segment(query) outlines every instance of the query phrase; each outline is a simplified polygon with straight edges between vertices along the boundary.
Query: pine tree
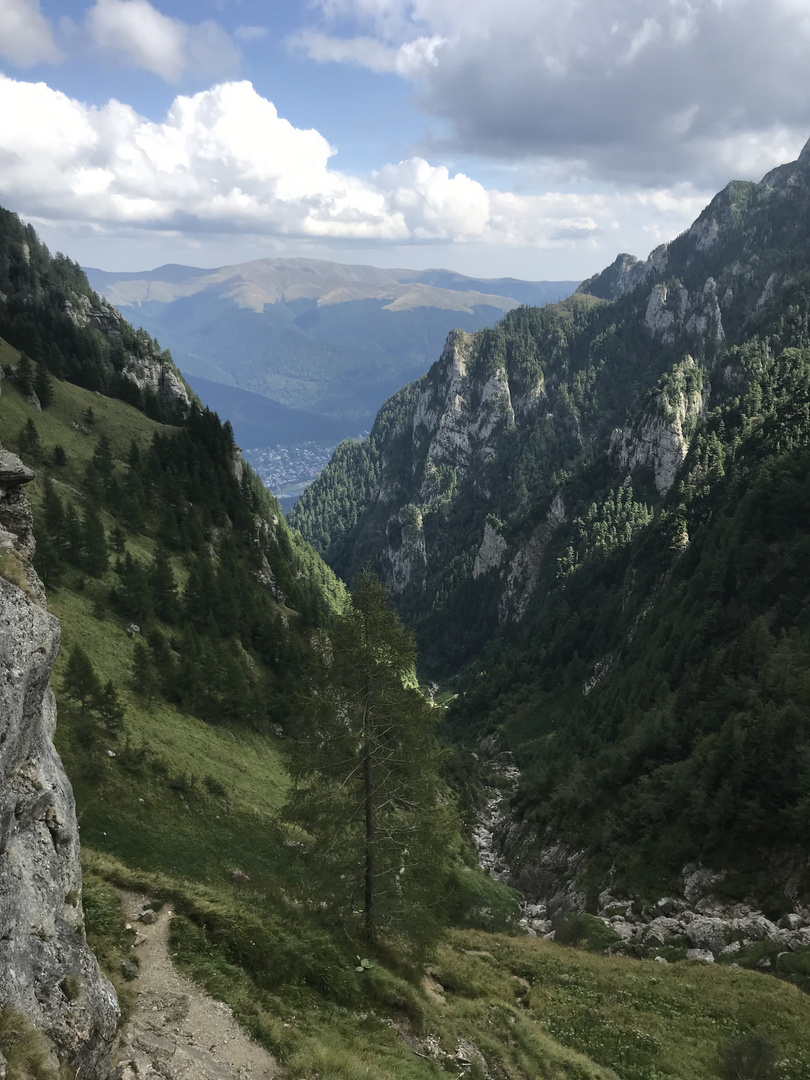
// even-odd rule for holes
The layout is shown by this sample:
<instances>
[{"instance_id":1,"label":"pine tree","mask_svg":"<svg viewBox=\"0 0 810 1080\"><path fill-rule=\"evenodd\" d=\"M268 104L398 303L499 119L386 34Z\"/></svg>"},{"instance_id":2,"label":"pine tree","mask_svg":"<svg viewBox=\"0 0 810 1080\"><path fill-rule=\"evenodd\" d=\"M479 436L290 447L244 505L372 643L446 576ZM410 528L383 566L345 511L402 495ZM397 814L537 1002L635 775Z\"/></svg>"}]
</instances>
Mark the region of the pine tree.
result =
<instances>
[{"instance_id":1,"label":"pine tree","mask_svg":"<svg viewBox=\"0 0 810 1080\"><path fill-rule=\"evenodd\" d=\"M336 623L304 711L312 725L295 744L292 767L296 785L286 812L309 832L325 901L343 914L348 930L359 933L370 948L382 937L418 951L428 948L437 929L437 913L452 819L439 776L440 754L434 732L434 713L414 683L415 652L412 639L393 612L382 584L367 571L352 589L350 605ZM355 926L357 910L362 911L361 926Z\"/></svg>"},{"instance_id":2,"label":"pine tree","mask_svg":"<svg viewBox=\"0 0 810 1080\"><path fill-rule=\"evenodd\" d=\"M54 394L53 383L51 379L50 374L44 362L40 362L38 365L33 387L43 409L47 408L52 403Z\"/></svg>"},{"instance_id":3,"label":"pine tree","mask_svg":"<svg viewBox=\"0 0 810 1080\"><path fill-rule=\"evenodd\" d=\"M112 681L108 680L98 696L96 706L101 720L108 732L116 735L123 727L125 712Z\"/></svg>"},{"instance_id":4,"label":"pine tree","mask_svg":"<svg viewBox=\"0 0 810 1080\"><path fill-rule=\"evenodd\" d=\"M90 659L86 652L79 646L75 646L72 650L63 677L63 688L66 695L77 703L82 714L96 706L102 690L101 684Z\"/></svg>"},{"instance_id":5,"label":"pine tree","mask_svg":"<svg viewBox=\"0 0 810 1080\"><path fill-rule=\"evenodd\" d=\"M15 381L21 395L26 398L30 397L33 391L33 381L34 375L32 363L29 357L25 353L21 353L15 374Z\"/></svg>"}]
</instances>

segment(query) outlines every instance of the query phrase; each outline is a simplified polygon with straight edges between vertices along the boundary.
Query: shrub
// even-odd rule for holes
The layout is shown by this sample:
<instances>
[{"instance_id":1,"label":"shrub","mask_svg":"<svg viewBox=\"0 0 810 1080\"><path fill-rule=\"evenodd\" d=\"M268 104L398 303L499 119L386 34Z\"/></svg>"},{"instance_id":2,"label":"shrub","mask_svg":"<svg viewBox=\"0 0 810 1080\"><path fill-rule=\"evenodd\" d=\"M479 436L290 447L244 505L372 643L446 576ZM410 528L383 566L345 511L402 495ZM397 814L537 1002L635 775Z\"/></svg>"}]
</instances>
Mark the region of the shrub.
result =
<instances>
[{"instance_id":1,"label":"shrub","mask_svg":"<svg viewBox=\"0 0 810 1080\"><path fill-rule=\"evenodd\" d=\"M555 939L558 943L598 952L604 951L619 940L618 935L599 918L584 912L567 914L554 922Z\"/></svg>"},{"instance_id":2,"label":"shrub","mask_svg":"<svg viewBox=\"0 0 810 1080\"><path fill-rule=\"evenodd\" d=\"M774 1047L763 1035L755 1034L738 1038L726 1044L721 1049L721 1075L724 1080L772 1080L776 1075L776 1052Z\"/></svg>"}]
</instances>

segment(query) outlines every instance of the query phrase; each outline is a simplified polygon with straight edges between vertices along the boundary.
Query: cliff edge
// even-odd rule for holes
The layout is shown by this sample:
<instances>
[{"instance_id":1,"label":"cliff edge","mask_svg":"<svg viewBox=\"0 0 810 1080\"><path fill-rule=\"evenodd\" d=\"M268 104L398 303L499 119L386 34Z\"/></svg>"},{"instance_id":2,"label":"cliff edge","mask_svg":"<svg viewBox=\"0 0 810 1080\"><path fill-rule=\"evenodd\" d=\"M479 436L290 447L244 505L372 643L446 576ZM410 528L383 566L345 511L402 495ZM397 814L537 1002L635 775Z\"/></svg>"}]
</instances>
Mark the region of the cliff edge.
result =
<instances>
[{"instance_id":1,"label":"cliff edge","mask_svg":"<svg viewBox=\"0 0 810 1080\"><path fill-rule=\"evenodd\" d=\"M35 475L14 455L0 448L0 1010L8 1006L27 1017L49 1040L56 1057L69 1063L83 1078L103 1074L120 1015L114 990L102 973L86 941L83 924L78 828L72 789L52 742L57 710L49 679L60 645L60 622L43 607L44 591L30 563L34 549L30 510L22 489ZM5 1074L0 1053L0 1076Z\"/></svg>"}]
</instances>

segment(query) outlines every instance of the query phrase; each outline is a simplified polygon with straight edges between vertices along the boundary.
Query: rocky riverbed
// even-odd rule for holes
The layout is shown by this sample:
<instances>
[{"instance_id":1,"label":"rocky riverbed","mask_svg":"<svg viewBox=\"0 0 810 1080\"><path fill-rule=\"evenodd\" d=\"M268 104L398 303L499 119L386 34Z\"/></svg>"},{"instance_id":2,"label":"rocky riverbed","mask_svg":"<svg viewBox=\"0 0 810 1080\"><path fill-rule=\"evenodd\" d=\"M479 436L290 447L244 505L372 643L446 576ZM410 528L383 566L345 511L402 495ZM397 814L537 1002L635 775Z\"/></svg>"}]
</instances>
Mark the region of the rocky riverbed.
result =
<instances>
[{"instance_id":1,"label":"rocky riverbed","mask_svg":"<svg viewBox=\"0 0 810 1080\"><path fill-rule=\"evenodd\" d=\"M605 883L591 917L604 925L608 952L657 957L662 960L690 959L711 962L739 963L765 970L787 970L810 961L810 908L802 904L789 877L785 888L786 906L794 908L775 921L767 917L753 898L734 903L720 897L725 874L694 862L683 867L675 893L645 907ZM473 840L480 866L494 878L520 891L523 896L520 925L527 934L553 939L562 920L586 911L586 896L579 883L587 865L587 851L575 849L561 841L539 849L532 842L527 825L510 817L509 800L520 782L520 774L511 753L500 748L497 736L489 736L478 749L490 778L473 830Z\"/></svg>"}]
</instances>

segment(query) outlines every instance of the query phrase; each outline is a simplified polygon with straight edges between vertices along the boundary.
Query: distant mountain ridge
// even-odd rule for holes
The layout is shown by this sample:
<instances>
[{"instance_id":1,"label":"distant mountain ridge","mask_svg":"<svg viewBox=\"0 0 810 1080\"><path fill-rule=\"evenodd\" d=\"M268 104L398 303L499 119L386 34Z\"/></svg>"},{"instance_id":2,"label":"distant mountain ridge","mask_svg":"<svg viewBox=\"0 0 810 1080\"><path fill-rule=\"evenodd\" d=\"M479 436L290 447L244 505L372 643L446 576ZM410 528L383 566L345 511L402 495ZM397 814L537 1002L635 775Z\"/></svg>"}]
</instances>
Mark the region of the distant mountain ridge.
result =
<instances>
[{"instance_id":1,"label":"distant mountain ridge","mask_svg":"<svg viewBox=\"0 0 810 1080\"><path fill-rule=\"evenodd\" d=\"M422 271L387 269L306 259L262 259L208 270L171 264L144 272L114 273L87 268L91 285L168 347L186 374L257 393L289 408L348 422L354 430L369 426L385 398L428 369L451 328L471 332L493 323L519 304L541 305L570 295L578 282L530 282L513 279L478 279L441 269ZM305 438L321 438L316 422Z\"/></svg>"},{"instance_id":2,"label":"distant mountain ridge","mask_svg":"<svg viewBox=\"0 0 810 1080\"><path fill-rule=\"evenodd\" d=\"M84 268L93 287L118 306L132 306L148 302L166 303L207 290L234 300L239 306L261 311L264 305L305 299L316 301L319 306L355 300L388 299L393 310L424 306L467 311L483 304L507 310L519 304L542 305L562 298L577 287L578 281L528 281L512 278L489 279L475 278L443 269L421 271L382 268L309 259L260 259L208 269L172 264L141 272L110 272L92 268Z\"/></svg>"}]
</instances>

